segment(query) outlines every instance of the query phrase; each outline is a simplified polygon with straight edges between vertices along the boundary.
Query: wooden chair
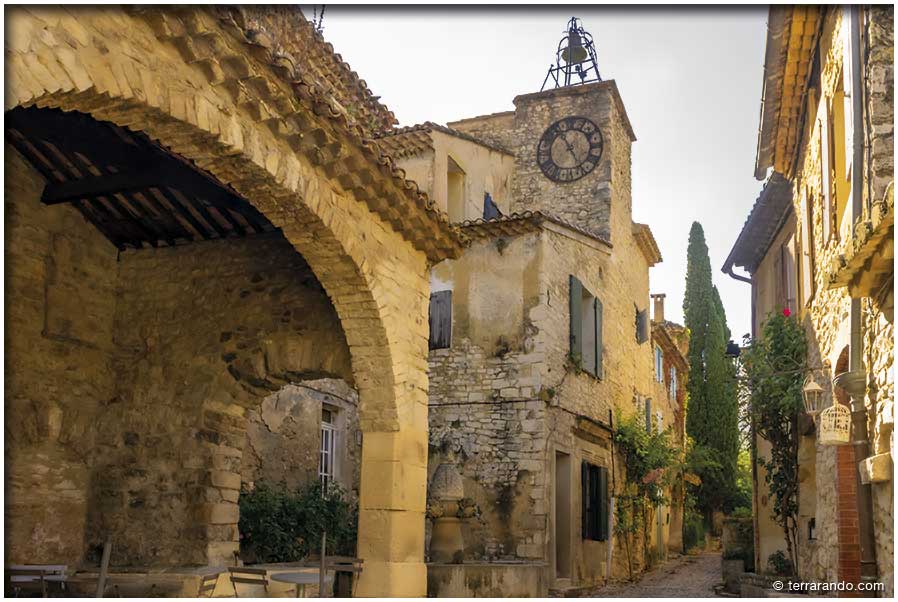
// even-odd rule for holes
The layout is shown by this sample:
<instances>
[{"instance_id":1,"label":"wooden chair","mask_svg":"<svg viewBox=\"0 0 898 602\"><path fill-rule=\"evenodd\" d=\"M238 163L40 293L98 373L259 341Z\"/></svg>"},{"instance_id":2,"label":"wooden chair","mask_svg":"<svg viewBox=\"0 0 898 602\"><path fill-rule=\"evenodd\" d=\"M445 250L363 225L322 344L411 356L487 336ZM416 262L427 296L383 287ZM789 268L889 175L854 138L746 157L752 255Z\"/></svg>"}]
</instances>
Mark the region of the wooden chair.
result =
<instances>
[{"instance_id":1,"label":"wooden chair","mask_svg":"<svg viewBox=\"0 0 898 602\"><path fill-rule=\"evenodd\" d=\"M221 572L217 572L204 575L201 576L197 597L212 597L216 588L217 582Z\"/></svg>"},{"instance_id":2,"label":"wooden chair","mask_svg":"<svg viewBox=\"0 0 898 602\"><path fill-rule=\"evenodd\" d=\"M333 581L334 595L337 597L351 597L353 585L355 580L355 576L363 571L363 559L343 556L327 556L325 562L326 571L334 571L334 583Z\"/></svg>"},{"instance_id":3,"label":"wooden chair","mask_svg":"<svg viewBox=\"0 0 898 602\"><path fill-rule=\"evenodd\" d=\"M228 567L230 580L234 589L235 597L240 597L237 588L237 583L252 585L261 585L268 596L268 587L269 583L266 569L239 567Z\"/></svg>"},{"instance_id":4,"label":"wooden chair","mask_svg":"<svg viewBox=\"0 0 898 602\"><path fill-rule=\"evenodd\" d=\"M59 583L61 588L65 588L67 565L9 565L6 570L6 594L17 597L21 594L31 594L40 593L41 597L48 597L48 583Z\"/></svg>"}]
</instances>

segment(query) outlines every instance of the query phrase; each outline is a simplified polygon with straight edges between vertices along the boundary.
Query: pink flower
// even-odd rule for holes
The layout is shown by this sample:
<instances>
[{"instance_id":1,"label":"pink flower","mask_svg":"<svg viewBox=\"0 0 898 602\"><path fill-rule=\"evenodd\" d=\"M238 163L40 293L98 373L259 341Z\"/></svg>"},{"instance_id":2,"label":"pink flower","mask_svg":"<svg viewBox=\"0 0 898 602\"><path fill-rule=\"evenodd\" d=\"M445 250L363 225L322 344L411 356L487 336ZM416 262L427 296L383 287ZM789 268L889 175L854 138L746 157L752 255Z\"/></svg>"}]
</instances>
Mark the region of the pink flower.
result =
<instances>
[{"instance_id":1,"label":"pink flower","mask_svg":"<svg viewBox=\"0 0 898 602\"><path fill-rule=\"evenodd\" d=\"M791 312L789 308L787 307L783 309L783 312L782 312L785 317L789 317L791 316Z\"/></svg>"}]
</instances>

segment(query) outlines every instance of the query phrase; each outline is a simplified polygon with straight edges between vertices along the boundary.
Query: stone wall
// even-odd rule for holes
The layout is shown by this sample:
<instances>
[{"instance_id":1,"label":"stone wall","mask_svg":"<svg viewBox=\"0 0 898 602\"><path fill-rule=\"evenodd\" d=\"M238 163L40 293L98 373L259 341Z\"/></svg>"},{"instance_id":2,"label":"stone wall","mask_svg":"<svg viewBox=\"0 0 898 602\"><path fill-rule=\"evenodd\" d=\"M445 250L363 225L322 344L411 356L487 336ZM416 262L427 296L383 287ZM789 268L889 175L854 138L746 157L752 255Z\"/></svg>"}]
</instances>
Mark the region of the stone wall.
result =
<instances>
[{"instance_id":1,"label":"stone wall","mask_svg":"<svg viewBox=\"0 0 898 602\"><path fill-rule=\"evenodd\" d=\"M45 182L11 146L5 146L5 293L5 447L6 489L5 515L7 563L75 563L82 558L91 474L92 451L96 437L93 426L106 405L115 398L113 321L118 267L116 249L80 216L76 209L66 206L44 207L39 200Z\"/></svg>"},{"instance_id":2,"label":"stone wall","mask_svg":"<svg viewBox=\"0 0 898 602\"><path fill-rule=\"evenodd\" d=\"M889 5L868 7L866 11L869 20L867 34L870 51L866 58L865 71L866 79L866 107L868 118L865 128L871 141L868 159L871 168L864 175L868 187L867 195L870 201L881 201L885 195L888 187L894 185L894 7Z\"/></svg>"},{"instance_id":3,"label":"stone wall","mask_svg":"<svg viewBox=\"0 0 898 602\"><path fill-rule=\"evenodd\" d=\"M808 219L802 208L801 199L808 198L812 220L812 241L799 240L799 253L805 253L813 246L813 291L798 296L809 301L799 311L808 335L810 364L829 368L829 378L835 375L840 358L844 358L850 343L850 301L846 288L825 289L824 275L849 242L845 227L839 235L829 238L824 234L820 146L820 126L822 113L813 108L807 119L793 189L794 210L798 221L796 231L802 232L802 221ZM817 541L808 541L806 529L801 528L799 573L804 580L827 580L840 571L851 571L853 559L848 555L839 556L840 541L838 511L840 495L837 483L850 479L856 468L854 463L841 479L833 479L839 465L837 449L817 444L815 454L806 449L805 458L814 465L802 467L803 472L812 471L813 485L802 486L799 497L815 496L814 504L803 498L801 502L803 512L814 512L817 529ZM868 132L872 140L866 184L865 196L880 200L893 180L892 163L892 109L893 65L891 8L870 9L869 42L871 51L867 58L867 111L872 127ZM890 450L893 419L893 326L891 316L881 311L875 302L867 299L862 302L863 364L869 375L866 402L870 411L868 428L872 455ZM817 98L831 98L843 85L841 77L849 59L841 9L826 12L821 35L822 76ZM892 481L872 485L874 506L873 519L880 579L886 583L886 596L892 593L893 517ZM835 397L827 381L825 404L831 403ZM852 534L846 534L842 547L855 545Z\"/></svg>"},{"instance_id":4,"label":"stone wall","mask_svg":"<svg viewBox=\"0 0 898 602\"><path fill-rule=\"evenodd\" d=\"M326 408L332 412L337 438L335 442L335 480L350 496L357 497L358 493L360 461L360 432L358 424L357 392L341 379L319 379L291 384L264 399L259 407L250 409L247 413L246 441L244 445L241 463L241 483L250 488L257 483L281 484L290 489L296 489L318 480L322 409Z\"/></svg>"},{"instance_id":5,"label":"stone wall","mask_svg":"<svg viewBox=\"0 0 898 602\"><path fill-rule=\"evenodd\" d=\"M545 404L540 399L540 363L544 357L533 345L534 326L530 325L534 300L520 297L527 287L524 267L539 262L530 254L539 249L530 235L514 241L504 250L506 263L517 266L517 286L508 286L490 301L505 307L517 320L492 322L480 312L467 312L467 290L487 301L489 290L483 284L496 281L495 275L487 271L465 270L468 254L451 266L453 293L452 348L432 351L430 355L430 458L428 470L430 477L443 460L460 462L467 496L475 499L481 510L481 516L465 523L468 558L487 559L542 556L542 548L531 545L545 530L545 506L540 500L545 499ZM479 257L481 253L493 254L492 261L498 262L500 253L493 245L484 241L471 250L476 266L490 265ZM450 267L440 265L434 271L449 279L444 270ZM514 252L521 252L520 263L510 258ZM519 298L502 301L504 292ZM506 343L498 344L501 336Z\"/></svg>"},{"instance_id":6,"label":"stone wall","mask_svg":"<svg viewBox=\"0 0 898 602\"><path fill-rule=\"evenodd\" d=\"M635 255L616 259L603 244L567 229L545 227L537 234L525 234L498 246L491 241L477 241L461 259L434 267L432 279L453 290L452 348L430 352L430 474L445 460L461 466L466 495L480 505L480 515L464 522L467 559L554 559L555 550L553 503L555 450L570 455L572 498L579 501L579 467L582 460L610 468L612 464L608 426L615 407L628 414L636 410L634 394L649 396L652 390L651 345L636 343L635 308L640 292L648 300L647 268L636 270L631 266L646 261L636 246L619 245L622 251L629 248ZM572 368L569 361L569 274L575 275L604 302L604 375L601 380ZM579 583L598 583L605 577L606 543L580 540L580 503L571 507L572 579ZM484 302L499 304L512 319L493 319L470 308ZM628 574L623 542L619 542L615 554L615 576ZM622 467L618 466L617 484L624 481Z\"/></svg>"},{"instance_id":7,"label":"stone wall","mask_svg":"<svg viewBox=\"0 0 898 602\"><path fill-rule=\"evenodd\" d=\"M513 152L518 148L514 136L514 125L515 111L508 111L464 119L447 123L449 127L468 134L487 143Z\"/></svg>"},{"instance_id":8,"label":"stone wall","mask_svg":"<svg viewBox=\"0 0 898 602\"><path fill-rule=\"evenodd\" d=\"M92 488L91 520L94 533L114 532L118 536L114 561L153 565L181 561L204 563L208 544L221 541L220 547L232 547L236 541L237 493L240 483L240 462L246 427L245 411L272 391L292 380L324 375L350 377L349 352L333 307L305 262L279 234L239 240L229 240L121 254L119 301L116 314L117 372L116 403L109 405L96 426L100 438ZM147 538L129 525L157 523L154 538Z\"/></svg>"},{"instance_id":9,"label":"stone wall","mask_svg":"<svg viewBox=\"0 0 898 602\"><path fill-rule=\"evenodd\" d=\"M38 201L44 183L11 149L7 151L7 284L10 294L7 312L7 468L9 472L7 514L10 557L29 562L94 559L107 535L114 539L113 565L169 565L173 563L205 564L209 545L236 549L237 494L246 423L245 410L291 380L328 375L352 379L349 352L334 308L302 257L279 234L118 253L70 207L43 207Z\"/></svg>"}]
</instances>

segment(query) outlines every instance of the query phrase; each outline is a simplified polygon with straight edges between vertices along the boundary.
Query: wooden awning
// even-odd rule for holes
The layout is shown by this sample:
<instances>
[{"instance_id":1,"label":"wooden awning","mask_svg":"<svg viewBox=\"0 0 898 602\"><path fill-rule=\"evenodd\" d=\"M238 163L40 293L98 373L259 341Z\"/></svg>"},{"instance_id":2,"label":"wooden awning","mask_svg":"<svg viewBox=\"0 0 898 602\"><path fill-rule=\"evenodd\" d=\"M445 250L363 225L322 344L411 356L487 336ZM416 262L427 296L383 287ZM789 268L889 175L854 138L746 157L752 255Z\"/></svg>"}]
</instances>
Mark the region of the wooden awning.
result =
<instances>
[{"instance_id":1,"label":"wooden awning","mask_svg":"<svg viewBox=\"0 0 898 602\"><path fill-rule=\"evenodd\" d=\"M86 114L49 109L19 107L6 114L7 141L47 180L41 200L46 205L68 204L74 207L118 249L169 246L196 241L245 236L277 230L275 226L240 195L185 159L171 153L141 133L132 132L107 122L98 121Z\"/></svg>"}]
</instances>

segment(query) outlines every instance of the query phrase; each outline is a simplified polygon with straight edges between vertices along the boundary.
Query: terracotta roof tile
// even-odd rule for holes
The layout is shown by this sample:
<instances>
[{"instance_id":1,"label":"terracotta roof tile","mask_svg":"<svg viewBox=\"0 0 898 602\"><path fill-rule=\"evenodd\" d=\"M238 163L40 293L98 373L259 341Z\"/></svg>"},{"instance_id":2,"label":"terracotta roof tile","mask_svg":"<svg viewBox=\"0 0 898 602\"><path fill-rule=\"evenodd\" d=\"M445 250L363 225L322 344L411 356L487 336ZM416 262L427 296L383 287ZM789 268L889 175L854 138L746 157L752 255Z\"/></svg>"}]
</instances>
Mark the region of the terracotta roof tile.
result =
<instances>
[{"instance_id":1,"label":"terracotta roof tile","mask_svg":"<svg viewBox=\"0 0 898 602\"><path fill-rule=\"evenodd\" d=\"M397 157L413 156L429 150L433 150L432 140L429 135L432 131L436 131L475 143L496 152L512 156L510 152L469 134L430 121L419 124L398 128L385 132L378 137L378 143L390 154Z\"/></svg>"},{"instance_id":2,"label":"terracotta roof tile","mask_svg":"<svg viewBox=\"0 0 898 602\"><path fill-rule=\"evenodd\" d=\"M460 225L463 232L472 239L487 238L504 235L514 235L537 230L543 222L551 222L578 233L611 247L611 241L572 224L560 218L538 211L525 211L487 220L481 219L463 221Z\"/></svg>"}]
</instances>

